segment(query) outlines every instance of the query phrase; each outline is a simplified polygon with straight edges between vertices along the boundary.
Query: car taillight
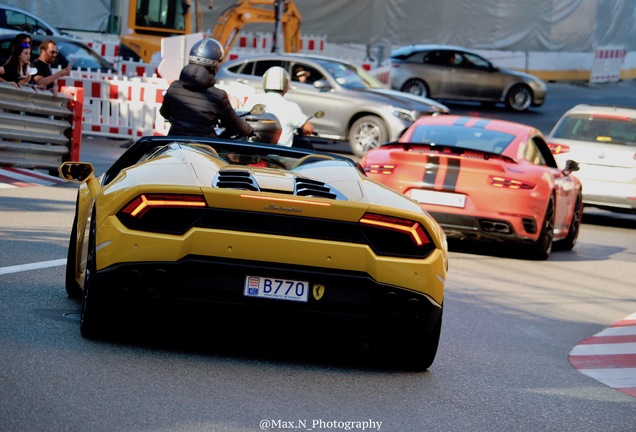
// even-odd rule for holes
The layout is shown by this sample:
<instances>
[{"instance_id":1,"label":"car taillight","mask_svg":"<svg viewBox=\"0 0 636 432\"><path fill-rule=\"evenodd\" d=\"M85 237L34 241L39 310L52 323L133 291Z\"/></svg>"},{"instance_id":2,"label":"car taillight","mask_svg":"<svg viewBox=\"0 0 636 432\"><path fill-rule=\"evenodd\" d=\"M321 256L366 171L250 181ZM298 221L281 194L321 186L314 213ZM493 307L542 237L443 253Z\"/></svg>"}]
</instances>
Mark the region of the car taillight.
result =
<instances>
[{"instance_id":1,"label":"car taillight","mask_svg":"<svg viewBox=\"0 0 636 432\"><path fill-rule=\"evenodd\" d=\"M422 225L418 222L406 219L370 213L367 213L358 221L362 224L398 232L405 233L409 235L414 245L419 246L430 243L431 241Z\"/></svg>"},{"instance_id":2,"label":"car taillight","mask_svg":"<svg viewBox=\"0 0 636 432\"><path fill-rule=\"evenodd\" d=\"M142 194L134 199L121 210L123 214L136 218L141 218L142 215L152 208L176 208L199 207L205 207L207 205L203 196L197 195L165 194Z\"/></svg>"},{"instance_id":3,"label":"car taillight","mask_svg":"<svg viewBox=\"0 0 636 432\"><path fill-rule=\"evenodd\" d=\"M534 188L535 184L504 177L496 176L490 176L489 181L490 179L490 184L494 187L504 188L511 189L522 189L529 190Z\"/></svg>"},{"instance_id":4,"label":"car taillight","mask_svg":"<svg viewBox=\"0 0 636 432\"><path fill-rule=\"evenodd\" d=\"M548 143L548 146L552 154L555 155L567 153L570 151L570 147L568 145L558 144Z\"/></svg>"},{"instance_id":5,"label":"car taillight","mask_svg":"<svg viewBox=\"0 0 636 432\"><path fill-rule=\"evenodd\" d=\"M376 174L383 174L388 175L392 174L396 166L394 165L384 165L375 164L371 165L368 165L364 167L365 171L368 172Z\"/></svg>"}]
</instances>

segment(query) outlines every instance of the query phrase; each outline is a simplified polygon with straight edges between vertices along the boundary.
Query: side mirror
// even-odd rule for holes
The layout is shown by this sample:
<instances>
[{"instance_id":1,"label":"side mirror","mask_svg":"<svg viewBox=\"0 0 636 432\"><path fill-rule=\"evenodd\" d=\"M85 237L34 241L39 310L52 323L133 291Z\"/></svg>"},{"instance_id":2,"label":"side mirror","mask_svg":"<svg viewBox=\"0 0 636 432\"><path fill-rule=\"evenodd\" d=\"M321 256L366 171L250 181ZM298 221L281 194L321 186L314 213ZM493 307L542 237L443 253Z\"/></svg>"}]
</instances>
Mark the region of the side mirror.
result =
<instances>
[{"instance_id":1,"label":"side mirror","mask_svg":"<svg viewBox=\"0 0 636 432\"><path fill-rule=\"evenodd\" d=\"M579 163L573 160L567 160L563 172L564 175L568 175L573 172L579 171L580 169Z\"/></svg>"},{"instance_id":2,"label":"side mirror","mask_svg":"<svg viewBox=\"0 0 636 432\"><path fill-rule=\"evenodd\" d=\"M76 182L82 182L87 181L90 176L94 173L94 169L92 164L83 162L66 162L59 167L60 177L67 181Z\"/></svg>"},{"instance_id":3,"label":"side mirror","mask_svg":"<svg viewBox=\"0 0 636 432\"><path fill-rule=\"evenodd\" d=\"M321 79L320 80L316 80L313 84L313 86L319 90L324 91L332 90L330 89L332 88L327 80Z\"/></svg>"},{"instance_id":4,"label":"side mirror","mask_svg":"<svg viewBox=\"0 0 636 432\"><path fill-rule=\"evenodd\" d=\"M266 105L262 104L257 104L253 106L249 113L249 114L254 115L258 115L263 114L266 110Z\"/></svg>"}]
</instances>

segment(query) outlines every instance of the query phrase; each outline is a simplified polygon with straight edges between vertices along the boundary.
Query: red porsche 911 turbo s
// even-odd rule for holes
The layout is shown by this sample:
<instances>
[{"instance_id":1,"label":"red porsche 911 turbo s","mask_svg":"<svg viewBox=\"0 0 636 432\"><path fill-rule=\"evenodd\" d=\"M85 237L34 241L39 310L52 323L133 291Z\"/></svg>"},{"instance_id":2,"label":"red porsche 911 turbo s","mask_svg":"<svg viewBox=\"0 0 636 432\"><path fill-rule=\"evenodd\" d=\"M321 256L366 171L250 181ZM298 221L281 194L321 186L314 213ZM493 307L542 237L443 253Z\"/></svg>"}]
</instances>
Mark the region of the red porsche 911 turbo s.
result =
<instances>
[{"instance_id":1,"label":"red porsche 911 turbo s","mask_svg":"<svg viewBox=\"0 0 636 432\"><path fill-rule=\"evenodd\" d=\"M571 173L578 170L578 163L568 160L563 169L559 168L541 132L530 126L512 122L475 117L447 115L421 118L408 129L398 142L391 142L367 152L360 161L368 176L414 199L437 220L449 238L488 240L517 243L523 246L524 255L532 259L544 260L548 258L553 246L562 250L571 250L576 243L582 215L582 183Z\"/></svg>"}]
</instances>

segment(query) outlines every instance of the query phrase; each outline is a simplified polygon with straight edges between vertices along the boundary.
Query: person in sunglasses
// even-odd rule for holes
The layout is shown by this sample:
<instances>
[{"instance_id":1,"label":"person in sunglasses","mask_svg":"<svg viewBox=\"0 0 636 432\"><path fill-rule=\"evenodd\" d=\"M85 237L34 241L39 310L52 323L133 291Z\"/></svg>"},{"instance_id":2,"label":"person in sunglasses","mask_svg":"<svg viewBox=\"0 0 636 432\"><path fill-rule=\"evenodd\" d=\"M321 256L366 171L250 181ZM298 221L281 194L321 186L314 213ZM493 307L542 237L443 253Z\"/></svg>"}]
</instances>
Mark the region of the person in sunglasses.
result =
<instances>
[{"instance_id":1,"label":"person in sunglasses","mask_svg":"<svg viewBox=\"0 0 636 432\"><path fill-rule=\"evenodd\" d=\"M31 65L32 67L37 69L37 71L33 77L33 82L39 86L45 86L47 90L52 90L54 94L57 94L57 79L70 74L71 66L70 62L67 67L60 70L54 73L52 72L51 65L55 62L58 52L57 46L54 40L46 39L40 45L40 53L39 58L34 61Z\"/></svg>"}]
</instances>

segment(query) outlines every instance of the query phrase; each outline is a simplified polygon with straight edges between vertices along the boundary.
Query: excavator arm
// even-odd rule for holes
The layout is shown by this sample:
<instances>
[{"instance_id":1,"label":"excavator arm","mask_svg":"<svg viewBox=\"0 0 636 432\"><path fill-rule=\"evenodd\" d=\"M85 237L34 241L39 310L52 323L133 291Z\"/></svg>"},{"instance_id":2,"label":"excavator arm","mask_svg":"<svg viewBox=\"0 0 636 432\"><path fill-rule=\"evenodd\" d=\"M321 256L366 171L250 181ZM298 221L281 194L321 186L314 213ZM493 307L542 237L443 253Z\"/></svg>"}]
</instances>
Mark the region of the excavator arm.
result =
<instances>
[{"instance_id":1,"label":"excavator arm","mask_svg":"<svg viewBox=\"0 0 636 432\"><path fill-rule=\"evenodd\" d=\"M275 23L277 19L276 0L239 0L236 4L227 8L219 17L214 27L212 37L216 39L223 45L226 55L231 49L244 24L257 23ZM281 0L282 12L280 18L284 41L284 52L300 52L300 31L301 15L292 0ZM258 7L264 5L273 6L269 9Z\"/></svg>"}]
</instances>

